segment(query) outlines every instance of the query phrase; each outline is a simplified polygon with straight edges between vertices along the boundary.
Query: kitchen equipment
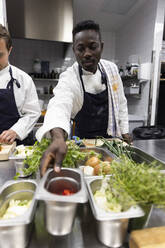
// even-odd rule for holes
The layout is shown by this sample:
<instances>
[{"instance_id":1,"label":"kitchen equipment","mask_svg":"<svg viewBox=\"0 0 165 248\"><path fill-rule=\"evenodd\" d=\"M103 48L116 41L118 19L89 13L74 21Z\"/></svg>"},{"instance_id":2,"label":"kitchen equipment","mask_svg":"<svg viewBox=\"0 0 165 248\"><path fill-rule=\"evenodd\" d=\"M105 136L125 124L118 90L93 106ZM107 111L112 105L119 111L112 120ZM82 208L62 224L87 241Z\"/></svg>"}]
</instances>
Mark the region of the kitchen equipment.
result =
<instances>
[{"instance_id":1,"label":"kitchen equipment","mask_svg":"<svg viewBox=\"0 0 165 248\"><path fill-rule=\"evenodd\" d=\"M72 42L73 17L73 0L55 0L57 1L51 0L47 1L43 0L18 0L14 3L13 1L7 0L6 3L6 7L8 19L8 26L13 38L22 38L33 39L67 42ZM44 58L44 52L43 55Z\"/></svg>"},{"instance_id":2,"label":"kitchen equipment","mask_svg":"<svg viewBox=\"0 0 165 248\"><path fill-rule=\"evenodd\" d=\"M131 156L133 160L137 163L141 163L145 162L145 163L149 164L153 162L155 163L155 165L161 166L161 169L165 170L165 163L162 161L150 155L144 151L139 148L137 148L133 146L128 146L127 149L131 152Z\"/></svg>"},{"instance_id":3,"label":"kitchen equipment","mask_svg":"<svg viewBox=\"0 0 165 248\"><path fill-rule=\"evenodd\" d=\"M96 152L96 153L101 155L101 161L106 161L110 162L114 159L118 159L117 158L114 154L107 150L99 147L82 147L79 149L83 152L92 151ZM77 166L84 171L84 176L94 176L94 177L97 175L91 175L94 174L94 171L88 174L87 172L86 174L84 170L86 166L85 163L87 161L80 161Z\"/></svg>"},{"instance_id":4,"label":"kitchen equipment","mask_svg":"<svg viewBox=\"0 0 165 248\"><path fill-rule=\"evenodd\" d=\"M44 73L47 77L49 73L49 66L50 62L48 61L41 61L41 73Z\"/></svg>"},{"instance_id":5,"label":"kitchen equipment","mask_svg":"<svg viewBox=\"0 0 165 248\"><path fill-rule=\"evenodd\" d=\"M128 224L128 219L133 218L140 217L144 215L143 211L139 206L135 206L128 209L127 211L115 213L116 212L107 212L99 207L97 205L94 199L94 194L96 190L100 189L103 176L102 178L101 176L96 179L90 177L86 177L85 179L89 195L89 200L92 211L94 216L96 220L96 227L98 239L105 245L109 247L113 247L114 248L119 247L124 243L126 236Z\"/></svg>"},{"instance_id":6,"label":"kitchen equipment","mask_svg":"<svg viewBox=\"0 0 165 248\"><path fill-rule=\"evenodd\" d=\"M16 148L13 152L13 153L10 154L9 159L9 160L13 161L16 171L16 174L19 175L17 176L21 178L26 177L31 175L31 173L27 175L25 175L23 170L26 168L28 168L28 165L24 163L24 158L25 160L26 156L25 154L21 155L16 155ZM28 149L28 146L25 146L25 149Z\"/></svg>"},{"instance_id":7,"label":"kitchen equipment","mask_svg":"<svg viewBox=\"0 0 165 248\"><path fill-rule=\"evenodd\" d=\"M41 73L41 63L39 59L35 59L33 62L33 72L36 73Z\"/></svg>"},{"instance_id":8,"label":"kitchen equipment","mask_svg":"<svg viewBox=\"0 0 165 248\"><path fill-rule=\"evenodd\" d=\"M16 145L16 142L14 142L14 143L10 145L6 144L0 144L1 149L0 150L0 160L8 160L10 155L13 151Z\"/></svg>"},{"instance_id":9,"label":"kitchen equipment","mask_svg":"<svg viewBox=\"0 0 165 248\"><path fill-rule=\"evenodd\" d=\"M135 139L158 139L165 138L165 127L160 125L156 125L158 126L146 126L138 127L133 130L133 134Z\"/></svg>"},{"instance_id":10,"label":"kitchen equipment","mask_svg":"<svg viewBox=\"0 0 165 248\"><path fill-rule=\"evenodd\" d=\"M35 198L36 182L33 180L23 180L21 181L7 181L2 188L0 192L0 248L4 247L7 248L23 248L27 246L29 239L31 231L32 226L32 222L36 207L36 203L37 203ZM19 200L32 200L32 201L29 207L24 214L21 215L13 218L7 219L1 219L1 218L8 207L10 199Z\"/></svg>"},{"instance_id":11,"label":"kitchen equipment","mask_svg":"<svg viewBox=\"0 0 165 248\"><path fill-rule=\"evenodd\" d=\"M46 227L48 232L53 235L59 235L59 236L68 234L72 231L72 227L74 222L77 205L79 203L83 203L87 202L88 198L87 199L87 194L81 170L75 169L65 169L63 167L59 173L54 172L52 169L49 169L41 180L38 188L36 196L38 200L43 200L45 203L45 213ZM72 190L73 194L69 195L60 195L66 190Z\"/></svg>"}]
</instances>

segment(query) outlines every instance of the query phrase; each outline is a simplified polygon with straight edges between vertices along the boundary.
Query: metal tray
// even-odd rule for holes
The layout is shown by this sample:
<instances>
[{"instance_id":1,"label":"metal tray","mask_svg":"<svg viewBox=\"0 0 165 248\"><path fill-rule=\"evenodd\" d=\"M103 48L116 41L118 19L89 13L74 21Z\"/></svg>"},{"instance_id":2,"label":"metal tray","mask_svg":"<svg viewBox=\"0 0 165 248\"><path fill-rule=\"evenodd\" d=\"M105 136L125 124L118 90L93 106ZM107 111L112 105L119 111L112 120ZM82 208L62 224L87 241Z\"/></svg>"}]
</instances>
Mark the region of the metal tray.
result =
<instances>
[{"instance_id":1,"label":"metal tray","mask_svg":"<svg viewBox=\"0 0 165 248\"><path fill-rule=\"evenodd\" d=\"M81 147L80 150L84 152L87 151L95 151L97 153L102 155L102 156L101 160L103 161L107 161L111 162L113 159L118 160L117 156L115 155L111 152L106 149L98 147ZM84 168L85 164L86 161L80 161L77 165L78 168ZM90 174L90 177L97 177L97 175L93 175L91 176ZM84 174L85 177L89 177L89 176Z\"/></svg>"},{"instance_id":2,"label":"metal tray","mask_svg":"<svg viewBox=\"0 0 165 248\"><path fill-rule=\"evenodd\" d=\"M29 207L26 212L22 215L18 216L14 218L6 219L0 219L0 247L4 247L5 243L5 247L20 248L26 247L28 243L31 231L32 226L32 222L36 207L37 202L36 201L35 197L35 193L37 185L35 181L33 180L26 180L16 181L12 180L6 182L1 189L0 194L0 216L2 216L8 206L8 204L11 199L16 199L14 200L21 199L32 199L32 201Z\"/></svg>"},{"instance_id":3,"label":"metal tray","mask_svg":"<svg viewBox=\"0 0 165 248\"><path fill-rule=\"evenodd\" d=\"M89 200L92 211L94 216L96 220L96 229L98 238L100 242L109 247L117 248L122 246L126 238L127 231L128 227L128 219L131 218L140 217L144 215L144 213L140 207L136 206L129 208L127 211L115 213L113 212L107 212L103 209L99 208L95 202L94 197L93 195L96 190L100 188L103 177L97 177L97 179L89 178L85 178L89 194ZM110 177L107 176L109 179Z\"/></svg>"},{"instance_id":4,"label":"metal tray","mask_svg":"<svg viewBox=\"0 0 165 248\"><path fill-rule=\"evenodd\" d=\"M140 149L133 146L128 146L128 149L131 153L132 158L135 162L140 163L147 162L145 163L149 164L153 162L155 162L155 165L161 166L161 169L164 170L165 170L165 163L163 161L159 160L156 158L150 155L144 151Z\"/></svg>"},{"instance_id":5,"label":"metal tray","mask_svg":"<svg viewBox=\"0 0 165 248\"><path fill-rule=\"evenodd\" d=\"M101 176L99 176L96 178L89 177L85 178L85 179L89 195L89 199L92 211L95 218L96 219L100 221L109 220L121 219L128 218L140 217L144 215L144 213L142 209L138 206L134 206L129 209L126 211L117 213L111 212L107 212L104 210L98 207L96 203L95 204L94 195L93 197L94 192L100 188L103 177ZM109 178L111 177L109 176L105 176Z\"/></svg>"}]
</instances>

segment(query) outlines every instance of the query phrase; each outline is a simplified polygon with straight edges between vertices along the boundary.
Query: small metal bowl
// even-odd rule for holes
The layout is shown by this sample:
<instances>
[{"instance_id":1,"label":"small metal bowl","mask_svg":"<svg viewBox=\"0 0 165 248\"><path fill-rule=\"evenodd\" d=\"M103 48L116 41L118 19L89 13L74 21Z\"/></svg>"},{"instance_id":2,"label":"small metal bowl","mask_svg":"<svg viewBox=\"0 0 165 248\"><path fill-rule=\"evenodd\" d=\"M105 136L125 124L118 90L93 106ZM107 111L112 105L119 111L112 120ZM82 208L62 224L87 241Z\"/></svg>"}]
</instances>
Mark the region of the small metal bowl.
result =
<instances>
[{"instance_id":1,"label":"small metal bowl","mask_svg":"<svg viewBox=\"0 0 165 248\"><path fill-rule=\"evenodd\" d=\"M45 218L47 231L51 234L60 236L68 234L72 231L72 227L74 222L77 205L79 203L84 203L88 201L85 185L83 180L83 176L81 170L77 169L63 169L63 167L59 173L54 172L52 169L49 169L41 180L36 195L37 199L45 201ZM62 195L63 189L71 190L73 194L69 195Z\"/></svg>"}]
</instances>

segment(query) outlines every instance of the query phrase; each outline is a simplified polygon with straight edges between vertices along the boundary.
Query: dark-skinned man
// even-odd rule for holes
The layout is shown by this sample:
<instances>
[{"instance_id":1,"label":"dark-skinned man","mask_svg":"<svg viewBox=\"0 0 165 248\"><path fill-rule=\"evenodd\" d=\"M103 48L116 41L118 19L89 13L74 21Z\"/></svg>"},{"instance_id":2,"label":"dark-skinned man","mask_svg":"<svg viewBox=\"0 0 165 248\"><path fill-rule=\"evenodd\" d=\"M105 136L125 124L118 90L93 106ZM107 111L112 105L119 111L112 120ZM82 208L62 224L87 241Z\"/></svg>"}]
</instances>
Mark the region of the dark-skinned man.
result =
<instances>
[{"instance_id":1,"label":"dark-skinned man","mask_svg":"<svg viewBox=\"0 0 165 248\"><path fill-rule=\"evenodd\" d=\"M124 93L121 79L118 72L117 66L113 63L109 61L101 59L103 47L99 25L90 20L76 24L73 30L73 50L77 61L63 73L60 76L58 84L54 90L54 97L50 100L44 122L43 126L38 131L36 135L37 139L40 141L45 135L50 134L52 142L44 154L41 161L41 175L45 173L47 167L50 162L54 165L54 169L56 172L60 171L61 165L67 151L66 139L70 131L70 120L75 119L75 135L81 138L94 138L98 136L102 136L106 138L113 137L121 137L128 142L130 142L130 137L128 133L128 117L127 102Z\"/></svg>"}]
</instances>

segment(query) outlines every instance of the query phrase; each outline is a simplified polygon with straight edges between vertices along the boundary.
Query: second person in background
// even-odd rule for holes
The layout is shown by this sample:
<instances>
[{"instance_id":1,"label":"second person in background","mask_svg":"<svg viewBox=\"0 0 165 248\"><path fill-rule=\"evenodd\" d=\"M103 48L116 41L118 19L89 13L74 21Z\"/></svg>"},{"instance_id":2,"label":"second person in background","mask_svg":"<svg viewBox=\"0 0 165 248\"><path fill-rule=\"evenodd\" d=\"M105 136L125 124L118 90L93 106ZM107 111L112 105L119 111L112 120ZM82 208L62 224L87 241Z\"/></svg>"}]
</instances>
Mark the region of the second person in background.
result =
<instances>
[{"instance_id":1,"label":"second person in background","mask_svg":"<svg viewBox=\"0 0 165 248\"><path fill-rule=\"evenodd\" d=\"M26 73L18 68L10 64L8 59L10 54L12 50L12 42L11 37L8 31L5 27L0 24L0 143L6 143L10 144L17 140L17 144L32 145L33 143L33 139L32 130L40 115L40 108L35 86L33 81L31 77Z\"/></svg>"}]
</instances>

